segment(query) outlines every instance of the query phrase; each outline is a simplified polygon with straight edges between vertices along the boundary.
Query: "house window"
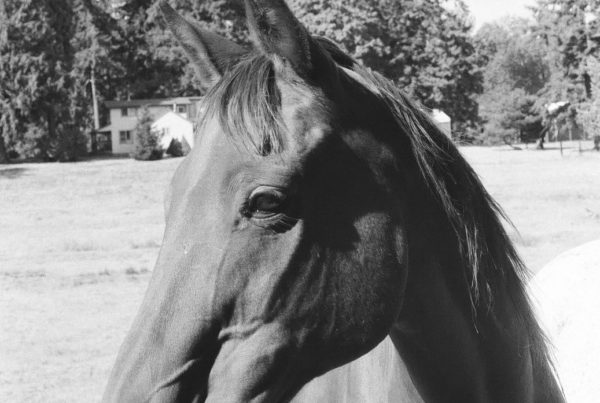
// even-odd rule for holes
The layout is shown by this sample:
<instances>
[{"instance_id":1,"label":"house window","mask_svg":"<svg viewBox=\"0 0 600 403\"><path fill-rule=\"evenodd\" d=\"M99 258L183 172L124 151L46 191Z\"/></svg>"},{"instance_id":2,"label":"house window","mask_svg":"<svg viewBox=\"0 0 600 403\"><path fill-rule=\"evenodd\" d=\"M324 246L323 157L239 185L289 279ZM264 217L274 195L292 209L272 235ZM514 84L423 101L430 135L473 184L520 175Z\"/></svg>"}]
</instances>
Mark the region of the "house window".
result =
<instances>
[{"instance_id":1,"label":"house window","mask_svg":"<svg viewBox=\"0 0 600 403\"><path fill-rule=\"evenodd\" d=\"M133 107L128 107L130 108L124 107L122 108L121 109L121 116L124 117L132 116L136 116L137 112L137 108Z\"/></svg>"},{"instance_id":2,"label":"house window","mask_svg":"<svg viewBox=\"0 0 600 403\"><path fill-rule=\"evenodd\" d=\"M177 105L177 113L182 114L186 114L187 112L187 106L185 105Z\"/></svg>"},{"instance_id":3,"label":"house window","mask_svg":"<svg viewBox=\"0 0 600 403\"><path fill-rule=\"evenodd\" d=\"M119 131L119 136L120 144L132 144L132 135L131 131Z\"/></svg>"}]
</instances>

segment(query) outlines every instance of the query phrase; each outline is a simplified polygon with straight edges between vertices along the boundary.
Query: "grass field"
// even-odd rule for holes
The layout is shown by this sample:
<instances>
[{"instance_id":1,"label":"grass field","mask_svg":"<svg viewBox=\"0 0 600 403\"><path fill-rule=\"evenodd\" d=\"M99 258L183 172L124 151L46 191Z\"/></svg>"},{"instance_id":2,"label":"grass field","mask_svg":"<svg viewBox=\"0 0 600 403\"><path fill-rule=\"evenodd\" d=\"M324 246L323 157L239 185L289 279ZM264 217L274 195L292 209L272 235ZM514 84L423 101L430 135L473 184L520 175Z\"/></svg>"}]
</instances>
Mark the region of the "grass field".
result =
<instances>
[{"instance_id":1,"label":"grass field","mask_svg":"<svg viewBox=\"0 0 600 403\"><path fill-rule=\"evenodd\" d=\"M95 161L72 164L28 164L0 167L0 402L77 402L98 400L120 343L131 321L149 278L161 241L163 225L162 198L169 180L181 159L174 159L145 163L124 159ZM600 237L600 153L587 152L582 155L568 150L562 158L558 151L515 151L503 148L464 148L463 152L479 173L487 187L503 206L520 232L508 229L530 269L536 271L558 254L575 246Z\"/></svg>"}]
</instances>

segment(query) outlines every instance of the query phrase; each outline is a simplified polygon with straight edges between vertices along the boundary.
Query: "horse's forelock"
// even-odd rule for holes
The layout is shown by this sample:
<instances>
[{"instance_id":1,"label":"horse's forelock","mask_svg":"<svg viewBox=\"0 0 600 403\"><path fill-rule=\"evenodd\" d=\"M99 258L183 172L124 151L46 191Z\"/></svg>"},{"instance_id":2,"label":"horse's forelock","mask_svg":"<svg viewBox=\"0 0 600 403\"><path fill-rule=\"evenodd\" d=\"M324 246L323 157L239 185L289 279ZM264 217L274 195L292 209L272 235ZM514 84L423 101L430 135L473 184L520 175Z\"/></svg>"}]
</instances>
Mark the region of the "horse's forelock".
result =
<instances>
[{"instance_id":1,"label":"horse's forelock","mask_svg":"<svg viewBox=\"0 0 600 403\"><path fill-rule=\"evenodd\" d=\"M285 127L281 113L281 95L276 80L276 72L281 70L273 57L259 52L253 52L248 54L227 72L217 84L208 91L204 98L203 105L204 111L198 126L200 133L209 120L216 118L222 129L236 144L241 144L245 150L260 156L264 156L281 153L285 149L286 141L284 133ZM324 38L314 38L315 43L331 57L332 62L343 69L351 68L356 62L344 53L336 44Z\"/></svg>"},{"instance_id":2,"label":"horse's forelock","mask_svg":"<svg viewBox=\"0 0 600 403\"><path fill-rule=\"evenodd\" d=\"M269 57L259 54L252 54L238 62L236 66L226 73L223 77L206 95L203 101L204 111L198 126L201 130L210 119L216 118L224 132L236 143L241 145L250 152L263 156L283 152L285 141L283 134L284 125L281 118L281 95L275 81L275 69L273 61Z\"/></svg>"}]
</instances>

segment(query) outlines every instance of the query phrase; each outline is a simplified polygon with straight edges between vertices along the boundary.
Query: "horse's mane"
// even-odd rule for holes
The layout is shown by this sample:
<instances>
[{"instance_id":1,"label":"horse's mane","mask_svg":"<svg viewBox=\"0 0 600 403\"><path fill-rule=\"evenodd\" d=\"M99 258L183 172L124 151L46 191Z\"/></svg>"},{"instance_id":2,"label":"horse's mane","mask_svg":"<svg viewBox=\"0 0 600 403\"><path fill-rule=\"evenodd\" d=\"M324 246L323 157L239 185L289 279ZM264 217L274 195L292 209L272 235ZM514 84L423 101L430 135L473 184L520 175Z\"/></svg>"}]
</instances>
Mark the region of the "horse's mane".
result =
<instances>
[{"instance_id":1,"label":"horse's mane","mask_svg":"<svg viewBox=\"0 0 600 403\"><path fill-rule=\"evenodd\" d=\"M405 96L390 80L361 66L352 69L377 90L377 94L392 113L399 128L409 139L413 156L432 195L442 209L456 235L456 240L462 259L466 277L470 283L469 289L475 327L481 318L494 318L494 295L505 290L514 308L515 320L527 333L534 372L542 375L540 379L549 382L556 380L555 371L548 348L548 341L536 318L526 291L525 285L529 278L529 273L504 228L502 221L512 224L502 209L487 191L478 176L453 143L432 121L428 114ZM550 387L541 393L548 393L550 397L556 389Z\"/></svg>"},{"instance_id":2,"label":"horse's mane","mask_svg":"<svg viewBox=\"0 0 600 403\"><path fill-rule=\"evenodd\" d=\"M222 78L205 96L203 100L204 110L201 123L197 127L202 128L209 118L216 117L222 128L231 138L240 143L249 151L262 156L281 152L284 147L284 143L280 110L281 103L280 94L275 79L275 68L272 60L266 56L258 53L251 53L246 57L241 59L233 68L226 72Z\"/></svg>"},{"instance_id":3,"label":"horse's mane","mask_svg":"<svg viewBox=\"0 0 600 403\"><path fill-rule=\"evenodd\" d=\"M545 379L554 379L553 370L544 334L537 322L525 289L528 272L503 227L502 219L509 222L501 208L485 189L477 175L452 142L433 122L425 110L407 98L393 82L357 63L328 40L317 39L338 65L340 73L351 71L353 76L358 75L361 80L352 80L358 85L366 86L391 113L398 127L398 132L407 137L411 153L429 192L446 217L454 233L465 272L475 327L481 318L494 317L494 294L505 289L515 308L515 319L528 334L534 371L545 372ZM258 155L266 155L279 152L284 148L280 110L281 97L275 81L275 65L269 57L259 54L251 54L224 75L223 79L207 94L204 100L206 111L203 118L216 117L224 131L233 139Z\"/></svg>"}]
</instances>

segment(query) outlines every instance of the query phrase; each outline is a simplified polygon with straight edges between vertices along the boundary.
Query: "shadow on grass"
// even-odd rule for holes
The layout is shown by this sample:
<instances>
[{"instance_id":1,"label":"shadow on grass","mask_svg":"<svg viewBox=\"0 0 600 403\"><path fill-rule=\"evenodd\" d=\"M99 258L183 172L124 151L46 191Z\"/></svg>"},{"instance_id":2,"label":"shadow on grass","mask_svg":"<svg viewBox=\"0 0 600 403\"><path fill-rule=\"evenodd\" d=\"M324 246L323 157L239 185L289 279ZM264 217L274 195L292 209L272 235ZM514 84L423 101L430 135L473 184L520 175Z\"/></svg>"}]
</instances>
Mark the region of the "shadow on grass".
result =
<instances>
[{"instance_id":1,"label":"shadow on grass","mask_svg":"<svg viewBox=\"0 0 600 403\"><path fill-rule=\"evenodd\" d=\"M5 169L0 168L0 178L12 179L16 179L23 175L27 170L26 168L16 167L12 168L3 168Z\"/></svg>"}]
</instances>

